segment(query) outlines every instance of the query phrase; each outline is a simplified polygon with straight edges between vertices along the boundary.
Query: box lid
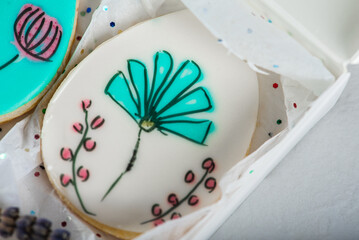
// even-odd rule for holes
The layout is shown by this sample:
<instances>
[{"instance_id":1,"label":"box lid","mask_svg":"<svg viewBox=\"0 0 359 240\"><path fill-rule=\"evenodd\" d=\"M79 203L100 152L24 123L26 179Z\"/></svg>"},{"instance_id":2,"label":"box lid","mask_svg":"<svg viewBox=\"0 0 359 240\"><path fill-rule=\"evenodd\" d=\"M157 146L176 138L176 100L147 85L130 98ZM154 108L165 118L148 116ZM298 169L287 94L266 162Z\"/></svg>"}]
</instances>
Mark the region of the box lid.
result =
<instances>
[{"instance_id":1,"label":"box lid","mask_svg":"<svg viewBox=\"0 0 359 240\"><path fill-rule=\"evenodd\" d=\"M359 62L359 4L358 0L285 0L248 0L248 3L263 15L267 16L272 22L286 31L316 56L322 59L325 64L335 75L339 75L346 70L346 66L350 63L354 64Z\"/></svg>"}]
</instances>

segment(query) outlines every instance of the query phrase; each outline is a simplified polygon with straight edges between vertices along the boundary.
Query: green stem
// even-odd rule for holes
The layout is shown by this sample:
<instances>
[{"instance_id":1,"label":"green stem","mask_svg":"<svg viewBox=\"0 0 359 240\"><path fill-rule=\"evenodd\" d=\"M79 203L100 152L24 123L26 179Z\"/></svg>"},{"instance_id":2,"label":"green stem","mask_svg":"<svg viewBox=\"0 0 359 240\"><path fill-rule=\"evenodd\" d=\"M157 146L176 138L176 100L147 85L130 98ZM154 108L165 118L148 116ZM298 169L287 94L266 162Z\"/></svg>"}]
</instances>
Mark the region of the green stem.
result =
<instances>
[{"instance_id":1,"label":"green stem","mask_svg":"<svg viewBox=\"0 0 359 240\"><path fill-rule=\"evenodd\" d=\"M79 144L76 149L76 150L72 159L72 167L73 181L73 185L77 196L82 208L84 211L86 213L93 216L95 216L97 215L93 213L88 211L85 206L82 199L77 185L76 170L76 164L77 156L82 146L85 141L89 129L88 120L88 112L89 111L85 110L85 122L86 126L85 131L81 140Z\"/></svg>"},{"instance_id":2,"label":"green stem","mask_svg":"<svg viewBox=\"0 0 359 240\"><path fill-rule=\"evenodd\" d=\"M118 183L121 179L127 172L131 171L132 167L133 167L136 160L141 138L142 129L141 127L138 133L138 138L134 148L132 156L127 166L125 171L122 172L112 184L103 197L101 201L103 201L113 189Z\"/></svg>"},{"instance_id":3,"label":"green stem","mask_svg":"<svg viewBox=\"0 0 359 240\"><path fill-rule=\"evenodd\" d=\"M19 54L15 55L14 57L4 64L0 66L0 70L4 69L5 68L16 60L19 56Z\"/></svg>"}]
</instances>

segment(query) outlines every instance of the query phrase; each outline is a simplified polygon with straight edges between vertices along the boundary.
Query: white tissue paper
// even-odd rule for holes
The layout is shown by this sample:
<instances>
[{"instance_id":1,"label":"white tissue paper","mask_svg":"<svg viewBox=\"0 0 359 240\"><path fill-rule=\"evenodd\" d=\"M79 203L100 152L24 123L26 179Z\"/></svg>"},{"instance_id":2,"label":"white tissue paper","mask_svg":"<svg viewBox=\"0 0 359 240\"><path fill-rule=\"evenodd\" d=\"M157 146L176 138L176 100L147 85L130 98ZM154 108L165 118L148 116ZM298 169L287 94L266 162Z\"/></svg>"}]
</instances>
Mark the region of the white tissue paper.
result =
<instances>
[{"instance_id":1,"label":"white tissue paper","mask_svg":"<svg viewBox=\"0 0 359 240\"><path fill-rule=\"evenodd\" d=\"M257 72L260 86L260 105L258 121L249 156L239 162L223 176L219 184L223 193L221 199L212 205L179 219L168 222L141 235L137 239L204 239L210 236L230 214L263 179L305 132L309 128L298 119L313 118L309 111L316 111L316 105L312 103L334 80L334 76L324 67L320 60L314 57L287 34L277 29L270 20L258 15L242 0L213 1L207 0L192 1L188 0L151 0L81 0L74 48L65 72L59 78L32 114L16 124L0 142L0 207L19 206L22 214L32 214L50 219L53 223L53 228L64 228L70 231L73 239L112 239L112 237L88 225L71 213L55 194L43 168L40 156L40 137L43 114L52 95L65 76L83 59L100 44L130 27L140 22L188 7L219 40L229 51L248 63L251 68ZM323 93L320 98L327 100L333 97L334 93ZM116 22L116 27L108 27L111 21ZM340 88L344 88L346 82L342 80ZM321 111L314 118L320 118ZM342 78L347 80L347 74Z\"/></svg>"}]
</instances>

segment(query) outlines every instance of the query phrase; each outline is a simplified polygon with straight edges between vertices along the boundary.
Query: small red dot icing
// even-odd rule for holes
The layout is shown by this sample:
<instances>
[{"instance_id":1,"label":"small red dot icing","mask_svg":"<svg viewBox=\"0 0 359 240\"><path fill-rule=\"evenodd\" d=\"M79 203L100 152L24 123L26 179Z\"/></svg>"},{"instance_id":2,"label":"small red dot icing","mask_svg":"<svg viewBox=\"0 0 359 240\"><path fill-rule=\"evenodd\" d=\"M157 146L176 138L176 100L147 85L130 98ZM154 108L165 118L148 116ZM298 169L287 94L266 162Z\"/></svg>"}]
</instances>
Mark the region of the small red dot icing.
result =
<instances>
[{"instance_id":1,"label":"small red dot icing","mask_svg":"<svg viewBox=\"0 0 359 240\"><path fill-rule=\"evenodd\" d=\"M159 219L154 221L154 226L158 226L164 223L164 220L163 219Z\"/></svg>"},{"instance_id":2,"label":"small red dot icing","mask_svg":"<svg viewBox=\"0 0 359 240\"><path fill-rule=\"evenodd\" d=\"M37 134L33 137L37 140L41 137L39 136L41 135Z\"/></svg>"},{"instance_id":3,"label":"small red dot icing","mask_svg":"<svg viewBox=\"0 0 359 240\"><path fill-rule=\"evenodd\" d=\"M273 86L273 88L276 88L274 89L278 88L278 84L276 83L274 83Z\"/></svg>"},{"instance_id":4,"label":"small red dot icing","mask_svg":"<svg viewBox=\"0 0 359 240\"><path fill-rule=\"evenodd\" d=\"M215 184L215 180L211 179L207 182L207 186L210 188L213 188L214 187L216 183Z\"/></svg>"},{"instance_id":5,"label":"small red dot icing","mask_svg":"<svg viewBox=\"0 0 359 240\"><path fill-rule=\"evenodd\" d=\"M36 177L40 176L40 173L39 172L35 172L34 175Z\"/></svg>"},{"instance_id":6,"label":"small red dot icing","mask_svg":"<svg viewBox=\"0 0 359 240\"><path fill-rule=\"evenodd\" d=\"M296 108L297 108L297 104L295 103L293 103L293 107Z\"/></svg>"},{"instance_id":7,"label":"small red dot icing","mask_svg":"<svg viewBox=\"0 0 359 240\"><path fill-rule=\"evenodd\" d=\"M67 222L65 221L64 220L61 224L62 227L66 227L67 226Z\"/></svg>"}]
</instances>

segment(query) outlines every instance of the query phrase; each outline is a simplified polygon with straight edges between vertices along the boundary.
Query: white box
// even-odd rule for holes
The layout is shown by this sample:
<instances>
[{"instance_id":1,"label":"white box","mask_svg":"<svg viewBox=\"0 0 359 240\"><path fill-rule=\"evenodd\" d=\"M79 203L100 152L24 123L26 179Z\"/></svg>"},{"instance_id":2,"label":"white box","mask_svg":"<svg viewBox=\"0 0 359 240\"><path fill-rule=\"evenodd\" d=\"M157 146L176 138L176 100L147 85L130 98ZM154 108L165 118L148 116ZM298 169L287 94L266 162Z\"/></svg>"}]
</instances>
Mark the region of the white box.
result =
<instances>
[{"instance_id":1,"label":"white box","mask_svg":"<svg viewBox=\"0 0 359 240\"><path fill-rule=\"evenodd\" d=\"M354 0L334 1L318 0L314 1L304 0L258 0L236 1L214 1L198 0L194 2L185 0L183 1L212 32L212 33L226 42L226 46L241 58L246 60L239 48L230 39L223 37L224 31L209 14L212 10L221 13L223 18L228 18L228 22L239 20L229 13L227 17L224 13L235 12L245 5L253 7L253 15L258 15L274 24L283 31L287 32L297 41L314 55L322 60L326 67L336 78L335 82L329 86L314 84L309 79L301 83L320 95L310 106L299 121L289 127L260 147L256 152L240 162L241 167L245 170L224 194L224 198L214 207L205 212L203 217L187 232L183 231L177 226L173 225L169 226L168 231L162 230L157 231L157 237L163 238L183 235L181 239L208 239L273 169L282 159L302 138L335 104L347 84L350 74L347 70L348 64L355 64L359 62L359 28L355 28L354 23L359 22L359 16L357 12L359 8L359 1ZM154 238L156 233L146 234L140 239ZM323 93L322 88L327 88Z\"/></svg>"}]
</instances>

